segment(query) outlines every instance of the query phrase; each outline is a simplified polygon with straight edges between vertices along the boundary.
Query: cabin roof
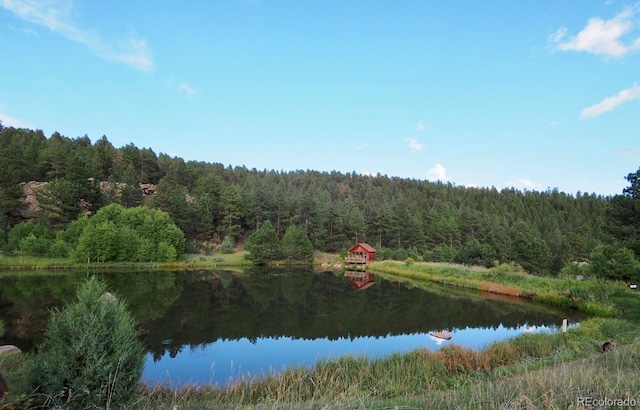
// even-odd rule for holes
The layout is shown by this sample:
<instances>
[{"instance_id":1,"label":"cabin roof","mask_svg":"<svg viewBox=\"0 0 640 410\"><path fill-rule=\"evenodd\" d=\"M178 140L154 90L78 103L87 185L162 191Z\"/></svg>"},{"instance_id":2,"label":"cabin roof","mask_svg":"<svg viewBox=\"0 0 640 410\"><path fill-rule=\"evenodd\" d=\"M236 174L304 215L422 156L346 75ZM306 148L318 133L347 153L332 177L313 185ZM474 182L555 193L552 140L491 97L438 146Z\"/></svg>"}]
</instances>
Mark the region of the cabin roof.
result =
<instances>
[{"instance_id":1,"label":"cabin roof","mask_svg":"<svg viewBox=\"0 0 640 410\"><path fill-rule=\"evenodd\" d=\"M374 253L377 251L373 247L365 243L359 243L357 244L348 250L351 251L358 247L361 247L366 251L370 253Z\"/></svg>"}]
</instances>

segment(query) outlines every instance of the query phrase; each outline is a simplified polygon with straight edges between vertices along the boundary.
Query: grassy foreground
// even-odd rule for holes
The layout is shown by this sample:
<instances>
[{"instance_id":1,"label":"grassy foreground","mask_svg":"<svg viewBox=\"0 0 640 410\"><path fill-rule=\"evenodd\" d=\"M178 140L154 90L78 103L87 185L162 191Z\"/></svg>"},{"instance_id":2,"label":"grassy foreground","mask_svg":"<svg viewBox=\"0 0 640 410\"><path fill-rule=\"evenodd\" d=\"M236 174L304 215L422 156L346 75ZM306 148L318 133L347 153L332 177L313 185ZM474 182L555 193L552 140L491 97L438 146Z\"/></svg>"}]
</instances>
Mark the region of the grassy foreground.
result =
<instances>
[{"instance_id":1,"label":"grassy foreground","mask_svg":"<svg viewBox=\"0 0 640 410\"><path fill-rule=\"evenodd\" d=\"M521 408L529 409L604 408L640 408L640 326L637 320L640 308L640 295L622 284L590 279L583 280L541 278L510 270L504 266L491 269L472 269L458 266L392 262L381 262L371 266L372 271L420 284L429 281L531 298L540 302L577 308L595 315L566 333L548 333L528 334L506 341L492 344L479 352L451 344L437 351L422 349L378 359L351 356L320 362L311 367L290 369L261 380L243 380L224 388L190 388L174 390L141 386L132 409L200 409L204 408L243 409L421 409L429 408L468 409ZM0 370L14 390L3 403L8 408L17 408L28 399L21 372L26 358L0 356ZM615 338L618 347L607 353L600 353L602 342Z\"/></svg>"},{"instance_id":2,"label":"grassy foreground","mask_svg":"<svg viewBox=\"0 0 640 410\"><path fill-rule=\"evenodd\" d=\"M291 369L263 380L246 380L225 388L187 388L179 391L141 387L136 400L129 408L140 409L434 409L444 408L471 409L520 408L530 409L583 408L591 408L585 400L634 400L634 409L640 402L640 343L637 327L627 321L595 318L563 334L527 334L506 342L495 343L480 351L449 345L435 352L425 349L418 349L409 353L373 360L352 356L321 362L310 368ZM20 370L24 363L24 356L0 357L0 368L11 386L19 386L21 382ZM8 408L18 408L29 399L20 389L11 393L3 404ZM599 353L600 341L609 339L614 335L618 337L619 347L607 353Z\"/></svg>"}]
</instances>

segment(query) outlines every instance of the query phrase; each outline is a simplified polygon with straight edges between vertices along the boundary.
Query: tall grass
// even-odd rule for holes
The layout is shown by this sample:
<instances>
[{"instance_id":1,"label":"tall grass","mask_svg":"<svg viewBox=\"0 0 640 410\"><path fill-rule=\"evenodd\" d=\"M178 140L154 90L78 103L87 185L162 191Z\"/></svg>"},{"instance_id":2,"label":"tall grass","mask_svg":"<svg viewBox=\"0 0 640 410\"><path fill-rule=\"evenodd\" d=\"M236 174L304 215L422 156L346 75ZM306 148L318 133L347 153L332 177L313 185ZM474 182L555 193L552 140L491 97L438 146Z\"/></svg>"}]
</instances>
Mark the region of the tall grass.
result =
<instances>
[{"instance_id":1,"label":"tall grass","mask_svg":"<svg viewBox=\"0 0 640 410\"><path fill-rule=\"evenodd\" d=\"M559 361L550 366L532 371L526 371L515 376L493 380L481 380L451 389L432 392L428 397L403 402L405 406L413 405L417 408L436 408L481 409L511 408L516 409L605 408L637 408L640 404L640 380L636 377L629 377L640 370L640 343L636 343L606 355L593 355L581 360L569 362ZM635 405L613 405L613 400L625 400L630 404L635 401ZM608 399L610 405L602 405L604 399Z\"/></svg>"},{"instance_id":2,"label":"tall grass","mask_svg":"<svg viewBox=\"0 0 640 410\"><path fill-rule=\"evenodd\" d=\"M544 277L528 274L514 266L503 264L490 269L464 266L429 263L417 263L409 265L401 262L385 261L372 263L371 268L374 272L400 277L433 282L453 286L478 290L498 294L530 298L538 302L555 306L575 308L590 315L605 317L616 317L620 315L627 317L640 319L640 299L637 292L630 290L623 282L612 282L594 278L583 280L577 280L573 278L556 278Z\"/></svg>"},{"instance_id":3,"label":"tall grass","mask_svg":"<svg viewBox=\"0 0 640 410\"><path fill-rule=\"evenodd\" d=\"M218 253L206 256L203 261L200 254L188 254L184 255L178 260L171 262L92 262L88 264L85 262L78 262L74 261L69 258L56 258L29 256L0 256L0 270L67 270L90 267L98 269L131 269L150 270L154 269L173 270L186 270L191 269L214 268L220 266L249 266L253 264L245 258L248 252L244 251L240 251L232 254L226 254Z\"/></svg>"},{"instance_id":4,"label":"tall grass","mask_svg":"<svg viewBox=\"0 0 640 410\"><path fill-rule=\"evenodd\" d=\"M520 297L518 296L522 296L522 290L516 286L508 285L503 285L496 283L489 282L485 281L481 281L478 288L479 290L487 292Z\"/></svg>"},{"instance_id":5,"label":"tall grass","mask_svg":"<svg viewBox=\"0 0 640 410\"><path fill-rule=\"evenodd\" d=\"M436 351L417 349L408 353L373 359L360 356L347 356L320 362L314 366L289 369L265 378L241 380L227 387L200 389L194 387L180 390L148 389L140 396L136 407L145 409L158 408L232 408L243 409L368 408L445 408L478 408L564 408L590 389L599 388L598 392L621 394L625 392L640 393L640 379L627 376L623 384L618 385L623 378L618 372L640 368L640 343L636 326L625 320L596 318L584 321L579 327L570 329L567 333L548 333L526 334L508 341L494 343L479 351L450 344ZM601 343L615 335L616 340L627 345L606 355L599 353ZM573 363L572 359L583 359Z\"/></svg>"}]
</instances>

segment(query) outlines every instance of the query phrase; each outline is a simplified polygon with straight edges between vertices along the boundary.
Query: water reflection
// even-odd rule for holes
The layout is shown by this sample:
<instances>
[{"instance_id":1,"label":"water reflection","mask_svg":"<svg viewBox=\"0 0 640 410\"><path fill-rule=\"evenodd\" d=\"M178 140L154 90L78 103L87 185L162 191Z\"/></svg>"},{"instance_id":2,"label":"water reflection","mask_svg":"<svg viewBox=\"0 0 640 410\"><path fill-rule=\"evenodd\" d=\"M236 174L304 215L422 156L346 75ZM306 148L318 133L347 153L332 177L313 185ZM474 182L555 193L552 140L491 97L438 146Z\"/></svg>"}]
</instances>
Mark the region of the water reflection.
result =
<instances>
[{"instance_id":1,"label":"water reflection","mask_svg":"<svg viewBox=\"0 0 640 410\"><path fill-rule=\"evenodd\" d=\"M201 385L220 385L247 377L267 375L271 372L277 372L289 367L310 366L321 360L340 357L346 355L365 355L372 358L387 356L396 353L403 353L420 348L435 350L453 342L422 332L417 333L379 337L341 337L336 339L322 338L309 340L290 337L265 337L252 341L246 338L235 340L221 340L201 346L193 346L184 349L173 356L166 354L158 360L149 355L145 365L144 378L150 385L163 384L178 387L195 383ZM514 337L529 331L529 325L523 325L516 328L499 325L493 328L474 328L454 329L451 334L456 344L475 349L481 349L492 342ZM556 331L556 326L537 326L535 332Z\"/></svg>"},{"instance_id":2,"label":"water reflection","mask_svg":"<svg viewBox=\"0 0 640 410\"><path fill-rule=\"evenodd\" d=\"M375 276L373 273L366 271L359 271L347 270L344 275L349 278L349 281L354 288L358 290L363 290L369 288L375 284Z\"/></svg>"},{"instance_id":3,"label":"water reflection","mask_svg":"<svg viewBox=\"0 0 640 410\"><path fill-rule=\"evenodd\" d=\"M477 350L494 341L516 336L535 327L536 331L552 331L567 313L547 309L513 298L485 298L483 294L435 286L423 289L380 278L369 272L347 272L344 276L331 273L277 272L252 271L245 274L229 277L223 293L218 293L217 279L212 278L197 286L186 285L182 296L163 319L166 326L149 325L160 334L150 333L150 352L143 377L150 383L170 383L176 387L186 383L212 383L221 385L244 376L262 375L288 367L311 365L319 360L349 354L379 357L423 347L437 349L451 342ZM431 336L444 329L450 329L451 340ZM159 347L154 340L165 340L165 344ZM191 318L196 310L197 318Z\"/></svg>"},{"instance_id":4,"label":"water reflection","mask_svg":"<svg viewBox=\"0 0 640 410\"><path fill-rule=\"evenodd\" d=\"M247 374L261 374L288 366L309 365L321 359L349 354L377 357L422 347L434 349L452 342L473 348L480 348L494 341L517 335L529 330L542 331L554 330L570 312L552 310L516 299L487 299L480 293L430 285L425 289L379 277L369 272L343 273L251 269L241 273L221 271L169 272L110 272L99 274L116 295L125 299L139 325L138 330L149 352L143 377L149 383L171 383L177 386L187 382L221 384ZM0 315L7 326L7 336L0 342L14 344L28 351L40 338L46 324L47 309L73 299L77 285L86 278L87 273L67 273L59 275L16 274L0 277ZM433 339L435 333L444 330L451 332L451 340Z\"/></svg>"}]
</instances>

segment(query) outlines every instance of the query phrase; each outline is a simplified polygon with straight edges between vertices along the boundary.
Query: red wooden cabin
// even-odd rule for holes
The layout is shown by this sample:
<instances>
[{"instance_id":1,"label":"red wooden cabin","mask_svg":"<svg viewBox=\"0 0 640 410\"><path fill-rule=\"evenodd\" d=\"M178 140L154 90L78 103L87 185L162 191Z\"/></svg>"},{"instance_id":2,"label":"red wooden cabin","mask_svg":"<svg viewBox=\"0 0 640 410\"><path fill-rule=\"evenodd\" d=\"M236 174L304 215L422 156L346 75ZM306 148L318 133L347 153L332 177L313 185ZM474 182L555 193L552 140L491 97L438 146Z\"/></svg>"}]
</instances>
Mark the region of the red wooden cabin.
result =
<instances>
[{"instance_id":1,"label":"red wooden cabin","mask_svg":"<svg viewBox=\"0 0 640 410\"><path fill-rule=\"evenodd\" d=\"M354 263L365 263L372 262L376 260L376 250L371 246L365 243L358 243L353 247L349 249L349 255L346 259L347 262Z\"/></svg>"}]
</instances>

